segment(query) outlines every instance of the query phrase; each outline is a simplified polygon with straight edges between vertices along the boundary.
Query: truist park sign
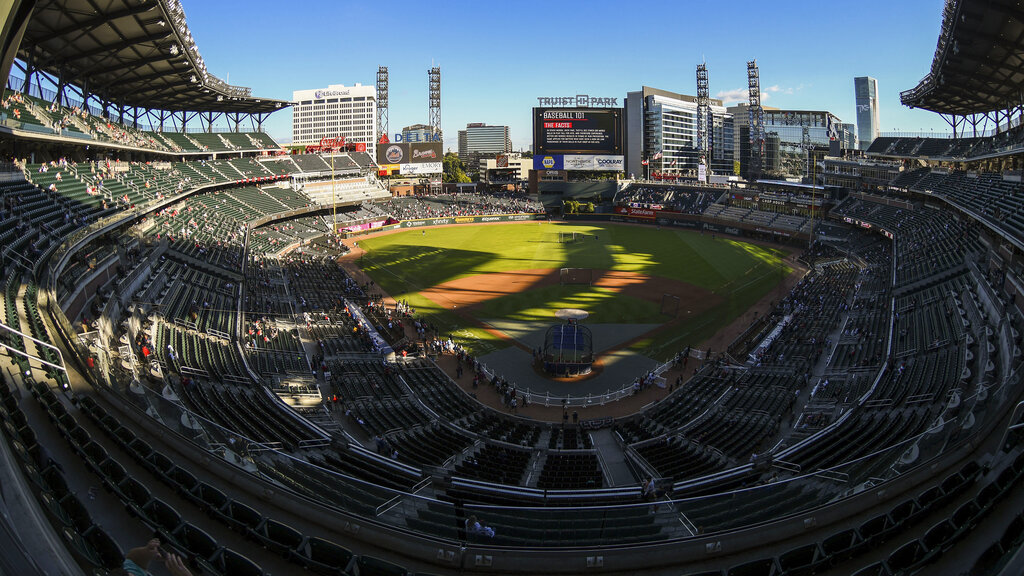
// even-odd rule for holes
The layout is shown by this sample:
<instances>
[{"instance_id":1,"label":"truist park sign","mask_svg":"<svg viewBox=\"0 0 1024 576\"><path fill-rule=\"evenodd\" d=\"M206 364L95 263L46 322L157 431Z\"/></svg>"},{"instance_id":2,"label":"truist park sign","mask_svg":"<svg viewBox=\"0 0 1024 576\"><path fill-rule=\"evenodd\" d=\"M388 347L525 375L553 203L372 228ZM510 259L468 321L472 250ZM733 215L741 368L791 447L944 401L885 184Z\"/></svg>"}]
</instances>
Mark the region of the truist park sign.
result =
<instances>
[{"instance_id":1,"label":"truist park sign","mask_svg":"<svg viewBox=\"0 0 1024 576\"><path fill-rule=\"evenodd\" d=\"M583 94L582 95L555 97L538 97L538 106L543 107L615 107L619 106L617 97L611 98L595 97Z\"/></svg>"}]
</instances>

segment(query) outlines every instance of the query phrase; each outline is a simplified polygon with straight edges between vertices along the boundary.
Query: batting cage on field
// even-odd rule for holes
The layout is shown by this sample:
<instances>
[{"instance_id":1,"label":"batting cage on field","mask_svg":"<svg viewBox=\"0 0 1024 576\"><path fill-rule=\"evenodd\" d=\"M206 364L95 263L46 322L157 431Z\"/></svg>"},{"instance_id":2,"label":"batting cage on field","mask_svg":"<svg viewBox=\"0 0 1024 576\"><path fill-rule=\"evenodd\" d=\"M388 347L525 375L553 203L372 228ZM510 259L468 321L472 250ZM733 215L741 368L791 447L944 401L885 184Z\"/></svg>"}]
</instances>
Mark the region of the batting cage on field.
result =
<instances>
[{"instance_id":1,"label":"batting cage on field","mask_svg":"<svg viewBox=\"0 0 1024 576\"><path fill-rule=\"evenodd\" d=\"M551 326L546 332L542 356L544 370L551 374L562 376L573 376L587 374L591 371L594 357L593 350L592 334L589 329L574 322Z\"/></svg>"}]
</instances>

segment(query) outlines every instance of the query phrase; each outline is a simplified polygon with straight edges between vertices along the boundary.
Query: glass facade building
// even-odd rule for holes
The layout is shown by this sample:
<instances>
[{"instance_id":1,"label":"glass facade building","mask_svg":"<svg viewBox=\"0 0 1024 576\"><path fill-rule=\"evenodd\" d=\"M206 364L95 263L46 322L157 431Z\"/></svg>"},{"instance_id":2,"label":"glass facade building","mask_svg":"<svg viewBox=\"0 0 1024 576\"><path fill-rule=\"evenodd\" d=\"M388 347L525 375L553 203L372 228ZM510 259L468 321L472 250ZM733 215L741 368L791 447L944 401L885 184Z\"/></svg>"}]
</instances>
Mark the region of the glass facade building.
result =
<instances>
[{"instance_id":1,"label":"glass facade building","mask_svg":"<svg viewBox=\"0 0 1024 576\"><path fill-rule=\"evenodd\" d=\"M856 108L856 117L858 132L858 146L860 150L866 150L874 139L878 137L880 132L879 103L877 81L874 77L854 77Z\"/></svg>"},{"instance_id":2,"label":"glass facade building","mask_svg":"<svg viewBox=\"0 0 1024 576\"><path fill-rule=\"evenodd\" d=\"M627 93L625 107L625 130L626 172L637 177L652 174L671 176L696 177L699 158L697 147L697 97L646 87L641 90ZM733 118L719 100L710 99L709 146L708 166L714 174L732 174L734 155L734 127ZM649 163L643 166L644 159Z\"/></svg>"},{"instance_id":3,"label":"glass facade building","mask_svg":"<svg viewBox=\"0 0 1024 576\"><path fill-rule=\"evenodd\" d=\"M856 137L851 124L843 123L837 116L827 111L797 110L786 110L764 107L765 143L762 166L764 178L787 179L803 178L812 174L812 167L808 161L808 150L814 149L818 156L830 149L833 140L837 141L840 150L854 149ZM742 104L728 109L739 123L737 147L741 150L739 161L745 165L749 155L749 138L747 105Z\"/></svg>"}]
</instances>

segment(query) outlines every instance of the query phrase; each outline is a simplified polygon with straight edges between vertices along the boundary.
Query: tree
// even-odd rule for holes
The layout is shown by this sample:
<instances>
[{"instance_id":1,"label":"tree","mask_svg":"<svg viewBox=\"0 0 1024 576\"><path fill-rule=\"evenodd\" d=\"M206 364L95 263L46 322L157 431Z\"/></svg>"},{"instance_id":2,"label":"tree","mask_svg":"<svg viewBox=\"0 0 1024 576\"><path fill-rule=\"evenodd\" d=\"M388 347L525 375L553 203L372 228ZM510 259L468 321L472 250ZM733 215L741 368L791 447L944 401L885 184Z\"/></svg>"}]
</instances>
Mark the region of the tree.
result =
<instances>
[{"instance_id":1,"label":"tree","mask_svg":"<svg viewBox=\"0 0 1024 576\"><path fill-rule=\"evenodd\" d=\"M455 153L449 152L443 156L443 183L468 183L472 181L466 173L464 164Z\"/></svg>"}]
</instances>

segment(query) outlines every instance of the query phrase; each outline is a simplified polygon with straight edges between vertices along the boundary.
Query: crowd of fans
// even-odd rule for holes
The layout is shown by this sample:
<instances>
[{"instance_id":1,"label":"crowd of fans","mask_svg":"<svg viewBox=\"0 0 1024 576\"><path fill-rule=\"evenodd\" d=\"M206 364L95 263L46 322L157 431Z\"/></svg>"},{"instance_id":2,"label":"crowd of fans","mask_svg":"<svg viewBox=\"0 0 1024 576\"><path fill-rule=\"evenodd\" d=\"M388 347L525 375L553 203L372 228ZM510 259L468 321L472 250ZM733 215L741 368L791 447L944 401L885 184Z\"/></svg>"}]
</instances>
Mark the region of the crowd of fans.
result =
<instances>
[{"instance_id":1,"label":"crowd of fans","mask_svg":"<svg viewBox=\"0 0 1024 576\"><path fill-rule=\"evenodd\" d=\"M616 204L642 208L660 209L690 214L701 214L720 195L720 191L684 186L653 185L633 184L618 193L615 199Z\"/></svg>"},{"instance_id":2,"label":"crowd of fans","mask_svg":"<svg viewBox=\"0 0 1024 576\"><path fill-rule=\"evenodd\" d=\"M424 196L392 198L382 204L383 209L392 216L400 220L451 217L487 214L507 214L544 212L543 205L523 195L515 193L477 194L452 193Z\"/></svg>"}]
</instances>

